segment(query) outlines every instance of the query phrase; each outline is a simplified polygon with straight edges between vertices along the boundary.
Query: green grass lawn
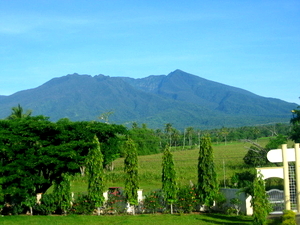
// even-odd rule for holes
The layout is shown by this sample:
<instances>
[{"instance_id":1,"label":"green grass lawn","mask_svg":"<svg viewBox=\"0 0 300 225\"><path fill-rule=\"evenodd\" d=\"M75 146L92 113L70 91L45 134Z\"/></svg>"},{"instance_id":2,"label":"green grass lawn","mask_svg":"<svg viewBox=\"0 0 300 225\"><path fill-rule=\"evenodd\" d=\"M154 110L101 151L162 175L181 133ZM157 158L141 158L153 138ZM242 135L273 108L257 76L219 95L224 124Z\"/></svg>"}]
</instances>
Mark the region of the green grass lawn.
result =
<instances>
[{"instance_id":1,"label":"green grass lawn","mask_svg":"<svg viewBox=\"0 0 300 225\"><path fill-rule=\"evenodd\" d=\"M191 225L195 224L199 225L226 224L237 224L241 225L245 224L252 224L252 218L244 216L230 216L219 214L187 214L183 215L157 214L153 215L151 214L133 215L103 216L80 216L76 215L62 216L8 216L0 217L0 224L7 225L29 225L40 225L38 224L47 225L69 225L74 224L78 225L83 224L93 225L108 224L119 224L138 225L142 224L165 225L180 225L187 224Z\"/></svg>"}]
</instances>

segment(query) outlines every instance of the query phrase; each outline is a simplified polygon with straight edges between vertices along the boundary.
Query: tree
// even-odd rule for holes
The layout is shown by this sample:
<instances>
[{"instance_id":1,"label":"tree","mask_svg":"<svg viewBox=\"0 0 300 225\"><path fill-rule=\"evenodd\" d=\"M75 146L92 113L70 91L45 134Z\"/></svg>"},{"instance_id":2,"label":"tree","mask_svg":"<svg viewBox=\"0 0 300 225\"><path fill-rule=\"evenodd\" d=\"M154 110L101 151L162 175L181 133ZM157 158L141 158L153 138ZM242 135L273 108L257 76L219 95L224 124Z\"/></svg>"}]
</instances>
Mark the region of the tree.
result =
<instances>
[{"instance_id":1,"label":"tree","mask_svg":"<svg viewBox=\"0 0 300 225\"><path fill-rule=\"evenodd\" d=\"M263 147L257 143L250 140L245 140L245 141L252 143L247 153L243 159L246 164L255 167L259 167L267 165L270 163L267 158L267 154L269 150L273 149L277 149L279 147L283 144L287 142L287 138L286 137L282 135L278 135L278 136L270 138L269 142L267 143L265 147Z\"/></svg>"},{"instance_id":2,"label":"tree","mask_svg":"<svg viewBox=\"0 0 300 225\"><path fill-rule=\"evenodd\" d=\"M97 208L97 214L100 215L100 207L102 207L104 202L104 198L103 194L104 190L104 179L103 160L103 156L100 149L100 144L97 137L95 135L93 143L96 145L89 151L89 152L86 159L87 163L88 179L88 196L90 200L94 203L96 208Z\"/></svg>"},{"instance_id":3,"label":"tree","mask_svg":"<svg viewBox=\"0 0 300 225\"><path fill-rule=\"evenodd\" d=\"M290 121L292 125L291 138L293 140L297 143L299 143L300 141L300 106L298 106L297 109L292 110L293 117Z\"/></svg>"},{"instance_id":4,"label":"tree","mask_svg":"<svg viewBox=\"0 0 300 225\"><path fill-rule=\"evenodd\" d=\"M133 140L137 147L138 151L138 155L144 155L155 154L160 152L160 149L159 144L160 138L156 135L154 130L150 129L144 124L143 123L142 128L137 127L139 126L134 126L129 132L130 138Z\"/></svg>"},{"instance_id":5,"label":"tree","mask_svg":"<svg viewBox=\"0 0 300 225\"><path fill-rule=\"evenodd\" d=\"M57 206L60 211L64 214L67 214L67 210L71 207L71 195L70 178L68 174L62 174L59 179L55 180L53 193L57 202Z\"/></svg>"},{"instance_id":6,"label":"tree","mask_svg":"<svg viewBox=\"0 0 300 225\"><path fill-rule=\"evenodd\" d=\"M170 147L167 145L165 148L163 155L162 162L162 189L164 193L165 197L166 200L170 203L171 209L171 214L173 214L173 204L176 198L177 193L178 189L176 181L176 173L174 165L173 156L171 152L170 151Z\"/></svg>"},{"instance_id":7,"label":"tree","mask_svg":"<svg viewBox=\"0 0 300 225\"><path fill-rule=\"evenodd\" d=\"M186 129L186 133L188 137L189 142L189 146L192 147L192 139L194 132L194 131L193 127L189 127L187 128Z\"/></svg>"},{"instance_id":8,"label":"tree","mask_svg":"<svg viewBox=\"0 0 300 225\"><path fill-rule=\"evenodd\" d=\"M7 117L7 119L18 119L27 117L31 116L32 110L28 110L24 113L23 114L24 110L23 109L20 105L19 103L17 107L12 107L12 111L10 116Z\"/></svg>"},{"instance_id":9,"label":"tree","mask_svg":"<svg viewBox=\"0 0 300 225\"><path fill-rule=\"evenodd\" d=\"M165 123L165 131L169 136L169 146L171 146L172 140L172 124L171 123L167 123L166 125Z\"/></svg>"},{"instance_id":10,"label":"tree","mask_svg":"<svg viewBox=\"0 0 300 225\"><path fill-rule=\"evenodd\" d=\"M212 206L215 197L218 191L218 187L217 180L214 163L213 160L213 150L211 144L211 139L207 136L205 136L201 138L201 139L198 162L198 188L197 188L199 199L201 204L203 204L207 206Z\"/></svg>"},{"instance_id":11,"label":"tree","mask_svg":"<svg viewBox=\"0 0 300 225\"><path fill-rule=\"evenodd\" d=\"M101 120L102 120L106 123L108 124L109 122L109 117L115 112L112 111L108 111L110 112L105 112L101 114L98 118Z\"/></svg>"},{"instance_id":12,"label":"tree","mask_svg":"<svg viewBox=\"0 0 300 225\"><path fill-rule=\"evenodd\" d=\"M265 186L264 181L261 174L258 174L258 175L254 180L253 184L254 188L254 194L252 198L253 214L254 219L253 224L256 225L262 225L266 224L268 214L271 212L271 207L268 200L267 194L265 190Z\"/></svg>"},{"instance_id":13,"label":"tree","mask_svg":"<svg viewBox=\"0 0 300 225\"><path fill-rule=\"evenodd\" d=\"M41 115L36 117L27 117L19 119L7 120L0 120L0 184L5 202L18 204L25 203L30 207L31 201L38 193L45 193L53 183L59 184L63 174L67 174L72 175L79 172L79 168L86 165L86 157L89 152L96 144L92 142L95 134L103 144L109 150L107 154L112 153L108 156L107 161L112 160L117 157L120 151L118 147L120 140L119 134L127 131L123 126L106 124L98 122L72 122L66 119L61 120L56 123L51 122L46 118Z\"/></svg>"},{"instance_id":14,"label":"tree","mask_svg":"<svg viewBox=\"0 0 300 225\"><path fill-rule=\"evenodd\" d=\"M138 204L137 197L138 199L137 191L139 187L138 168L138 160L136 147L134 142L130 139L128 139L125 143L125 149L126 153L124 163L124 172L126 173L125 182L125 193L127 201L131 207L132 205L133 207L133 215L134 213L134 206Z\"/></svg>"}]
</instances>

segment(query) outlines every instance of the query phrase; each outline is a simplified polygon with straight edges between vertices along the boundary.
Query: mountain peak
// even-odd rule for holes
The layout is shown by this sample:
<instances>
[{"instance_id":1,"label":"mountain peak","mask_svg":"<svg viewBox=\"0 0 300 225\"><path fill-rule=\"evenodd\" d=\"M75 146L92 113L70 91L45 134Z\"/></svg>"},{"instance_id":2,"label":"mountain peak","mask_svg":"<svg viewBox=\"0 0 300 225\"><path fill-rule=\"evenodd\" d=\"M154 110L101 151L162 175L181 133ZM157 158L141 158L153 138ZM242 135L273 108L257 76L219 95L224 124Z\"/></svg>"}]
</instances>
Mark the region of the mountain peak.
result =
<instances>
[{"instance_id":1,"label":"mountain peak","mask_svg":"<svg viewBox=\"0 0 300 225\"><path fill-rule=\"evenodd\" d=\"M195 128L205 129L226 126L243 126L276 122L288 122L290 118L290 111L298 105L275 99L262 97L242 89L207 80L198 76L187 73L179 69L177 69L167 75L154 75L137 79L122 77L111 77L100 74L93 77L89 75L70 74L62 77L55 78L36 88L18 92L10 96L0 96L0 119L8 116L11 108L20 103L23 108L31 109L35 115L44 115L55 121L61 118L68 118L72 120L95 120L99 114L109 111L114 111L111 122L121 124L128 123L128 121L134 121L138 123L145 123L152 128L161 128L167 123L172 123L178 130L191 126Z\"/></svg>"}]
</instances>

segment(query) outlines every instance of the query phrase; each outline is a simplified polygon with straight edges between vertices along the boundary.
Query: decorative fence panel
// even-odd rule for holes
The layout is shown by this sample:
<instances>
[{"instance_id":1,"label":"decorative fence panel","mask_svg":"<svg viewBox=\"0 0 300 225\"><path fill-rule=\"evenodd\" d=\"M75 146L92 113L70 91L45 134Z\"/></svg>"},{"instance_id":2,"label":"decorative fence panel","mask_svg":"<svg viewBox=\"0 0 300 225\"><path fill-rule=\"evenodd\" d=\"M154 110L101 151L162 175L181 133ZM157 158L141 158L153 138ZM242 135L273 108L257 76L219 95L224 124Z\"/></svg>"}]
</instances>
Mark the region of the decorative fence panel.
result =
<instances>
[{"instance_id":1,"label":"decorative fence panel","mask_svg":"<svg viewBox=\"0 0 300 225\"><path fill-rule=\"evenodd\" d=\"M270 203L272 206L273 210L274 211L269 214L278 214L283 212L284 208L284 191L282 190L276 189L272 189L268 191L267 190L268 199Z\"/></svg>"}]
</instances>

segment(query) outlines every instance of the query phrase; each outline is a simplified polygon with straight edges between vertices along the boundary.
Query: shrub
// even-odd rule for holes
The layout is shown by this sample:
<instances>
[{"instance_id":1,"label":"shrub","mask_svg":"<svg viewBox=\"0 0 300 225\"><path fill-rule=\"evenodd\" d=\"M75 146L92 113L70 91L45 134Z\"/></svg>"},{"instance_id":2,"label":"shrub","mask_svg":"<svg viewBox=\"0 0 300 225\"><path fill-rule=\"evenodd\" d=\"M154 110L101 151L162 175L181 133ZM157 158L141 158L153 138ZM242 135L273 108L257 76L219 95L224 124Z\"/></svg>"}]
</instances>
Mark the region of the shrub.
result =
<instances>
[{"instance_id":1,"label":"shrub","mask_svg":"<svg viewBox=\"0 0 300 225\"><path fill-rule=\"evenodd\" d=\"M285 210L283 215L282 218L282 223L280 224L285 225L296 225L296 213L290 210Z\"/></svg>"},{"instance_id":2,"label":"shrub","mask_svg":"<svg viewBox=\"0 0 300 225\"><path fill-rule=\"evenodd\" d=\"M196 189L193 187L187 186L183 186L185 187L180 187L178 193L177 208L177 209L179 212L190 213L195 210L196 207L199 203L199 199L197 198Z\"/></svg>"},{"instance_id":3,"label":"shrub","mask_svg":"<svg viewBox=\"0 0 300 225\"><path fill-rule=\"evenodd\" d=\"M82 194L78 194L76 199L75 200L71 209L71 213L75 214L79 214L86 215L92 214L93 210L94 212L95 207L93 203L89 198L88 195Z\"/></svg>"},{"instance_id":4,"label":"shrub","mask_svg":"<svg viewBox=\"0 0 300 225\"><path fill-rule=\"evenodd\" d=\"M215 198L216 208L216 210L220 211L224 211L225 209L224 205L226 202L226 198L223 193L219 192L218 192Z\"/></svg>"},{"instance_id":5,"label":"shrub","mask_svg":"<svg viewBox=\"0 0 300 225\"><path fill-rule=\"evenodd\" d=\"M57 210L57 203L53 194L43 194L41 200L40 199L40 204L36 204L33 208L34 212L34 214L47 215L49 215L53 213Z\"/></svg>"},{"instance_id":6,"label":"shrub","mask_svg":"<svg viewBox=\"0 0 300 225\"><path fill-rule=\"evenodd\" d=\"M111 214L115 214L124 213L125 211L126 205L127 205L125 197L122 193L112 194L114 193L109 193L108 198L106 205L106 212Z\"/></svg>"},{"instance_id":7,"label":"shrub","mask_svg":"<svg viewBox=\"0 0 300 225\"><path fill-rule=\"evenodd\" d=\"M146 195L144 200L143 205L144 212L149 213L155 213L159 211L163 211L164 207L164 203L162 193L161 191L153 191Z\"/></svg>"}]
</instances>

